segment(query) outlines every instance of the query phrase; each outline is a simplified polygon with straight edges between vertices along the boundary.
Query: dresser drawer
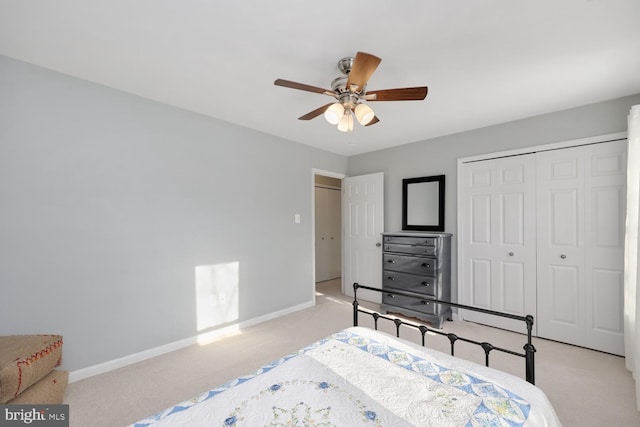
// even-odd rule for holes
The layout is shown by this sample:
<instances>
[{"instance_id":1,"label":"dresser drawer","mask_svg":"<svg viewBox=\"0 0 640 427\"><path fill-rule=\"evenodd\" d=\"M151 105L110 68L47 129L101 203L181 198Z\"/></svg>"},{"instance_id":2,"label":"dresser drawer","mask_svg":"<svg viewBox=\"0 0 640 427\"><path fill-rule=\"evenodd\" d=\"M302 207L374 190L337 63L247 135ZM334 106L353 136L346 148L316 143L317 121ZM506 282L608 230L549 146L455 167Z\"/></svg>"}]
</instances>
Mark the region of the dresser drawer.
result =
<instances>
[{"instance_id":1,"label":"dresser drawer","mask_svg":"<svg viewBox=\"0 0 640 427\"><path fill-rule=\"evenodd\" d=\"M427 314L436 314L437 304L427 300L416 299L409 297L387 293L383 293L383 297L382 300L385 305L397 306L403 308ZM394 311L390 308L387 308L387 311Z\"/></svg>"},{"instance_id":2,"label":"dresser drawer","mask_svg":"<svg viewBox=\"0 0 640 427\"><path fill-rule=\"evenodd\" d=\"M396 244L384 243L384 251L389 252L404 253L418 255L428 255L432 256L435 255L436 247L432 246L416 245Z\"/></svg>"},{"instance_id":3,"label":"dresser drawer","mask_svg":"<svg viewBox=\"0 0 640 427\"><path fill-rule=\"evenodd\" d=\"M393 288L405 291L420 293L435 297L436 293L436 278L430 277L385 270L383 273L383 288Z\"/></svg>"},{"instance_id":4,"label":"dresser drawer","mask_svg":"<svg viewBox=\"0 0 640 427\"><path fill-rule=\"evenodd\" d=\"M398 244L418 245L431 246L436 246L436 238L430 237L422 237L400 236L384 236L383 243Z\"/></svg>"},{"instance_id":5,"label":"dresser drawer","mask_svg":"<svg viewBox=\"0 0 640 427\"><path fill-rule=\"evenodd\" d=\"M435 276L436 272L436 264L437 260L433 258L424 258L392 254L388 253L383 253L383 270L389 270L410 273L420 275Z\"/></svg>"}]
</instances>

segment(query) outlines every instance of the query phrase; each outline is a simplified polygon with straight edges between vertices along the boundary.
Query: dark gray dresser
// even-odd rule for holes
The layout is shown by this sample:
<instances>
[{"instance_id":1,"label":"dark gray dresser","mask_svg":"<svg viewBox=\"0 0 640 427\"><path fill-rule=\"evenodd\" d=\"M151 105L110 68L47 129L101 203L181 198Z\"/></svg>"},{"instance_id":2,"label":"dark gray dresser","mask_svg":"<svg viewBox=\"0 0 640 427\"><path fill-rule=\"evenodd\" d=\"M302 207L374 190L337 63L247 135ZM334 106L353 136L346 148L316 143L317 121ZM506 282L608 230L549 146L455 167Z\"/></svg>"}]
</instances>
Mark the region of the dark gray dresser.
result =
<instances>
[{"instance_id":1,"label":"dark gray dresser","mask_svg":"<svg viewBox=\"0 0 640 427\"><path fill-rule=\"evenodd\" d=\"M451 295L451 233L396 232L394 233L383 233L383 261L382 282L383 290L397 290L413 292L441 300L450 301ZM451 319L451 307L435 304L427 298L422 300L383 292L381 309L389 313L397 313L427 321L437 328L441 328L445 319Z\"/></svg>"}]
</instances>

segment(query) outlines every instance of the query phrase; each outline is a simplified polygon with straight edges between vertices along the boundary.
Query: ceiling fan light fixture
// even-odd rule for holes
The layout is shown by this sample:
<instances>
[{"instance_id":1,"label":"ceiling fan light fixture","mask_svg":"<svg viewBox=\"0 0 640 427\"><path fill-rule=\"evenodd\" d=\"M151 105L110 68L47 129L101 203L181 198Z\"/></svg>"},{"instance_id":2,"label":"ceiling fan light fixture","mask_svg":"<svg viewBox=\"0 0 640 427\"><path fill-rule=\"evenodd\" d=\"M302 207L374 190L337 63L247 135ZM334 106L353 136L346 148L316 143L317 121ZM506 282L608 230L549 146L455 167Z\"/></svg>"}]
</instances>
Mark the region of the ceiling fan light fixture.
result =
<instances>
[{"instance_id":1,"label":"ceiling fan light fixture","mask_svg":"<svg viewBox=\"0 0 640 427\"><path fill-rule=\"evenodd\" d=\"M355 108L355 114L358 121L361 125L365 126L371 122L375 116L374 112L367 104L359 103Z\"/></svg>"},{"instance_id":2,"label":"ceiling fan light fixture","mask_svg":"<svg viewBox=\"0 0 640 427\"><path fill-rule=\"evenodd\" d=\"M353 119L353 115L350 110L346 109L344 113L338 124L338 130L342 131L343 132L348 132L353 131L354 126Z\"/></svg>"},{"instance_id":3,"label":"ceiling fan light fixture","mask_svg":"<svg viewBox=\"0 0 640 427\"><path fill-rule=\"evenodd\" d=\"M336 102L327 108L324 113L325 118L330 124L335 125L339 123L341 119L344 115L345 110L341 103Z\"/></svg>"}]
</instances>

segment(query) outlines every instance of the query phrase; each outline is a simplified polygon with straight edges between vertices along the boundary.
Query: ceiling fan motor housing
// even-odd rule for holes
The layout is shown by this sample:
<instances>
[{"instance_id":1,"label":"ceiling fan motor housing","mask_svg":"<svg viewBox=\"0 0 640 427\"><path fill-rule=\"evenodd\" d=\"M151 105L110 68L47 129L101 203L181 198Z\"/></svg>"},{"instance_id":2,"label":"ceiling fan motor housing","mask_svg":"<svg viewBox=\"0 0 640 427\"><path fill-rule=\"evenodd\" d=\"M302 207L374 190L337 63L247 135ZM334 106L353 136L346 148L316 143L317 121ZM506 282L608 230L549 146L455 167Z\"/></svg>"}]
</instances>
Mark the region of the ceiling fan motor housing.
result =
<instances>
[{"instance_id":1,"label":"ceiling fan motor housing","mask_svg":"<svg viewBox=\"0 0 640 427\"><path fill-rule=\"evenodd\" d=\"M356 94L361 97L366 91L366 85L360 88L356 91L350 90L346 86L348 80L348 76L351 71L354 61L355 57L346 57L341 59L338 63L338 69L345 75L336 78L332 81L331 86L332 90L336 93L337 97L342 101L342 94L346 92L352 94ZM357 99L353 104L357 103Z\"/></svg>"},{"instance_id":2,"label":"ceiling fan motor housing","mask_svg":"<svg viewBox=\"0 0 640 427\"><path fill-rule=\"evenodd\" d=\"M346 84L348 79L345 75L340 77L338 77L332 81L331 86L332 90L333 90L338 98L341 94L345 93L358 94L359 96L363 95L366 91L366 85L356 92L353 92L347 89Z\"/></svg>"},{"instance_id":3,"label":"ceiling fan motor housing","mask_svg":"<svg viewBox=\"0 0 640 427\"><path fill-rule=\"evenodd\" d=\"M350 72L354 62L355 57L346 57L341 59L338 63L338 68L346 77Z\"/></svg>"},{"instance_id":4,"label":"ceiling fan motor housing","mask_svg":"<svg viewBox=\"0 0 640 427\"><path fill-rule=\"evenodd\" d=\"M348 91L344 91L338 95L338 101L347 109L353 109L360 101L360 96L356 93L352 93Z\"/></svg>"}]
</instances>

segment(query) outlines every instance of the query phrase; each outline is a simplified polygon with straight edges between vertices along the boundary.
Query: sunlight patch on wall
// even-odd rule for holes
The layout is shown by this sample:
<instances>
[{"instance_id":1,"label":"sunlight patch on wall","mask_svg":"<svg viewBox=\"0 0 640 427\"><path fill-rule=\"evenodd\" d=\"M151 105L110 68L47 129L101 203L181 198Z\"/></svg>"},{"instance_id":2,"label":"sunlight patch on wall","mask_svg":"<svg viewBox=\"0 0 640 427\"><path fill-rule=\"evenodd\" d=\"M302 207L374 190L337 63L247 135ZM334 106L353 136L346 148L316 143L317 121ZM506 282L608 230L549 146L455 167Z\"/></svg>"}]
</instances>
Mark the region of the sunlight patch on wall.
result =
<instances>
[{"instance_id":1,"label":"sunlight patch on wall","mask_svg":"<svg viewBox=\"0 0 640 427\"><path fill-rule=\"evenodd\" d=\"M229 262L195 267L197 330L200 331L237 320L239 316L239 262Z\"/></svg>"}]
</instances>

